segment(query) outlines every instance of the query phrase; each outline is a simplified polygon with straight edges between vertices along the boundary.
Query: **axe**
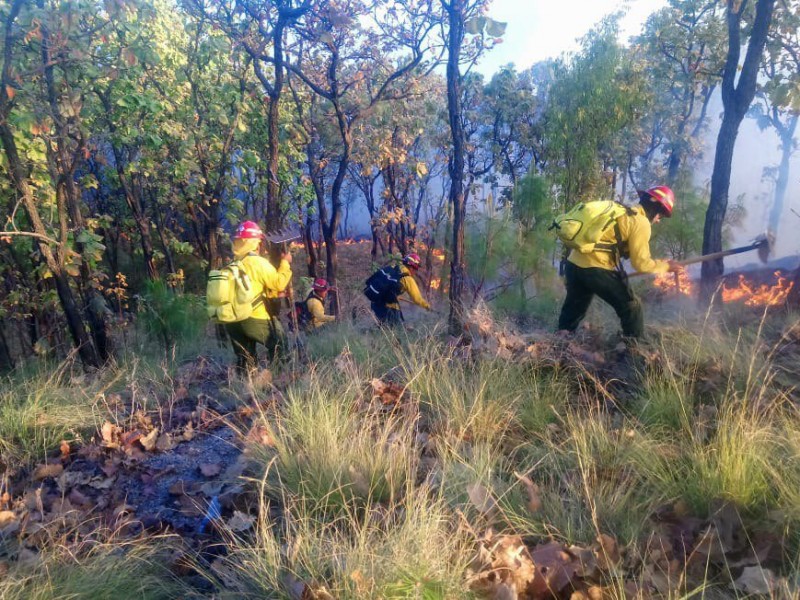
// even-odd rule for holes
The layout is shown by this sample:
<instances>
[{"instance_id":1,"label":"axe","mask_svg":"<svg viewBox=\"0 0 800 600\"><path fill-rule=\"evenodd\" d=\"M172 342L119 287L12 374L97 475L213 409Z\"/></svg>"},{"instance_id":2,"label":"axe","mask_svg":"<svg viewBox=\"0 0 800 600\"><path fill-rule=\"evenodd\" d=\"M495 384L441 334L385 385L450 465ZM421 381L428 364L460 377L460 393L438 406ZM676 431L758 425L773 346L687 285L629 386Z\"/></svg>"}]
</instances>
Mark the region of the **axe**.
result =
<instances>
[{"instance_id":1,"label":"axe","mask_svg":"<svg viewBox=\"0 0 800 600\"><path fill-rule=\"evenodd\" d=\"M732 249L721 251L677 261L676 264L682 266L708 261L728 256L756 250L760 261L766 264L774 243L774 235L770 233L760 235L750 244ZM637 273L639 272L628 275L634 277L651 274L649 273Z\"/></svg>"}]
</instances>

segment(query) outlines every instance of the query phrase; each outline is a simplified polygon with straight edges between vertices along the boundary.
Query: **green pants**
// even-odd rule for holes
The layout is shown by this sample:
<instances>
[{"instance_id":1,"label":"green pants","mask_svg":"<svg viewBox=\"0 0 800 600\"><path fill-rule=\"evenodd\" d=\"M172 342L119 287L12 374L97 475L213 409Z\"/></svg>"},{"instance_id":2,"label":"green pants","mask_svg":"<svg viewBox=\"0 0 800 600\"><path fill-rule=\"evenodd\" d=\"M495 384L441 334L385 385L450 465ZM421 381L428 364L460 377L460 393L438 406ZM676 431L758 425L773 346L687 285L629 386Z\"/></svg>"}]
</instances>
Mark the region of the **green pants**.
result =
<instances>
[{"instance_id":1,"label":"green pants","mask_svg":"<svg viewBox=\"0 0 800 600\"><path fill-rule=\"evenodd\" d=\"M565 272L567 294L559 317L559 329L574 331L583 319L595 294L612 306L620 319L624 335L632 337L642 337L644 333L644 322L642 306L630 287L624 273L598 268L581 268L567 261Z\"/></svg>"},{"instance_id":2,"label":"green pants","mask_svg":"<svg viewBox=\"0 0 800 600\"><path fill-rule=\"evenodd\" d=\"M261 344L266 347L268 360L273 361L280 357L282 352L287 346L286 337L280 322L277 318L267 319L255 319L251 318L243 321L224 325L232 341L234 351L236 355L236 366L239 371L245 373L257 367L258 358L256 345Z\"/></svg>"}]
</instances>

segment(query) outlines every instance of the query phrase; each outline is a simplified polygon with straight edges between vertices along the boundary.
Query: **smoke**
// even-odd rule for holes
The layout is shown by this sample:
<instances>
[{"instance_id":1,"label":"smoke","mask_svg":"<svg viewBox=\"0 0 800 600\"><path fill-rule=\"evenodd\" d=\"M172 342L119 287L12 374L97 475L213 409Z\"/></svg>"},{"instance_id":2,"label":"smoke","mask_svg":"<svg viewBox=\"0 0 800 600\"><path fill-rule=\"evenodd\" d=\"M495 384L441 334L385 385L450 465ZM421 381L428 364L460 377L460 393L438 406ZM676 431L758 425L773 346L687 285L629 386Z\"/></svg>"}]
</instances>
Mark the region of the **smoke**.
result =
<instances>
[{"instance_id":1,"label":"smoke","mask_svg":"<svg viewBox=\"0 0 800 600\"><path fill-rule=\"evenodd\" d=\"M764 177L764 170L778 167L781 160L780 138L773 128L759 129L754 118L745 117L740 127L733 158L729 200L729 208L740 199L747 213L741 224L733 230L733 246L744 245L765 232L772 231L775 235L775 241L770 258L775 259L800 254L800 236L796 235L800 228L800 150L790 159L789 182L782 209L771 215L774 203L775 187L775 177ZM712 99L709 114L719 116L712 120L702 140L703 148L702 160L696 162L695 175L696 184L709 188L717 137L721 122L722 110L721 98L718 93ZM726 271L734 271L758 260L752 252L725 258ZM795 143L799 137L795 134Z\"/></svg>"}]
</instances>

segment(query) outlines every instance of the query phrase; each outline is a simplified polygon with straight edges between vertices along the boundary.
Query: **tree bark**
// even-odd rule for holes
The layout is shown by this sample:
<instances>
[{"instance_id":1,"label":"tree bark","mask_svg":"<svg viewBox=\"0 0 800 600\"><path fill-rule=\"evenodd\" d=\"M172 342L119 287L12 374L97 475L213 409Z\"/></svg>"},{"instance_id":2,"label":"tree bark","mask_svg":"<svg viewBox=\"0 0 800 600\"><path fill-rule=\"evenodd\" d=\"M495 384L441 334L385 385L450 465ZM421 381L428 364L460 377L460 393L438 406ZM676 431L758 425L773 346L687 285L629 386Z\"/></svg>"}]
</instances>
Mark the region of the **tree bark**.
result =
<instances>
[{"instance_id":1,"label":"tree bark","mask_svg":"<svg viewBox=\"0 0 800 600\"><path fill-rule=\"evenodd\" d=\"M448 114L453 147L449 166L450 184L450 202L453 208L452 255L451 263L449 328L452 335L459 335L463 333L464 315L464 304L463 297L465 281L464 246L464 234L466 215L466 204L464 190L465 151L461 101L461 78L459 63L464 36L464 0L453 0L449 3L443 3L448 16L448 58L446 70Z\"/></svg>"},{"instance_id":2,"label":"tree bark","mask_svg":"<svg viewBox=\"0 0 800 600\"><path fill-rule=\"evenodd\" d=\"M722 78L722 95L724 110L723 122L719 133L711 182L710 204L707 210L704 229L703 254L722 251L722 229L728 204L732 159L739 126L755 95L758 72L776 0L757 0L756 12L743 65L739 68L741 23L743 10L747 3L729 0L726 14L729 40L727 56ZM713 298L724 270L724 264L722 258L702 263L700 301L707 303Z\"/></svg>"},{"instance_id":3,"label":"tree bark","mask_svg":"<svg viewBox=\"0 0 800 600\"><path fill-rule=\"evenodd\" d=\"M794 135L797 128L798 120L798 115L796 114L791 116L788 124L779 130L781 141L781 160L778 171L773 204L770 212L769 223L769 231L776 235L783 210L786 193L789 181L790 160L794 150Z\"/></svg>"}]
</instances>

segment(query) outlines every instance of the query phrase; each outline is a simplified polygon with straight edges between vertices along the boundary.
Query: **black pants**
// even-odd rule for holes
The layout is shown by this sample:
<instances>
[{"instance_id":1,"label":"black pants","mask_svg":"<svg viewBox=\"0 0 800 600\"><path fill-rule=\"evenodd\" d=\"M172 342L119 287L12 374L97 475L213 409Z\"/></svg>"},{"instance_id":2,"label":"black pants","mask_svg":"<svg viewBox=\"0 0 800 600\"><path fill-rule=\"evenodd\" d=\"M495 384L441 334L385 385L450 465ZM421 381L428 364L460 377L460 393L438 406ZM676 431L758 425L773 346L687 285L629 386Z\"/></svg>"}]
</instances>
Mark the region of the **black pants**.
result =
<instances>
[{"instance_id":1,"label":"black pants","mask_svg":"<svg viewBox=\"0 0 800 600\"><path fill-rule=\"evenodd\" d=\"M403 319L401 310L389 307L384 304L380 304L372 301L371 306L372 310L378 321L381 325L398 326L402 324Z\"/></svg>"},{"instance_id":2,"label":"black pants","mask_svg":"<svg viewBox=\"0 0 800 600\"><path fill-rule=\"evenodd\" d=\"M642 306L630 287L624 273L598 268L581 268L567 261L565 272L567 294L559 318L559 329L574 331L583 319L595 294L612 306L620 320L624 336L641 337L644 333L644 323Z\"/></svg>"},{"instance_id":3,"label":"black pants","mask_svg":"<svg viewBox=\"0 0 800 600\"><path fill-rule=\"evenodd\" d=\"M277 318L267 319L255 319L251 318L240 322L226 324L225 327L231 339L236 357L237 370L244 373L256 368L258 359L257 352L257 344L263 344L267 350L268 359L272 361L280 357L281 352L286 346L286 337L280 322Z\"/></svg>"}]
</instances>

